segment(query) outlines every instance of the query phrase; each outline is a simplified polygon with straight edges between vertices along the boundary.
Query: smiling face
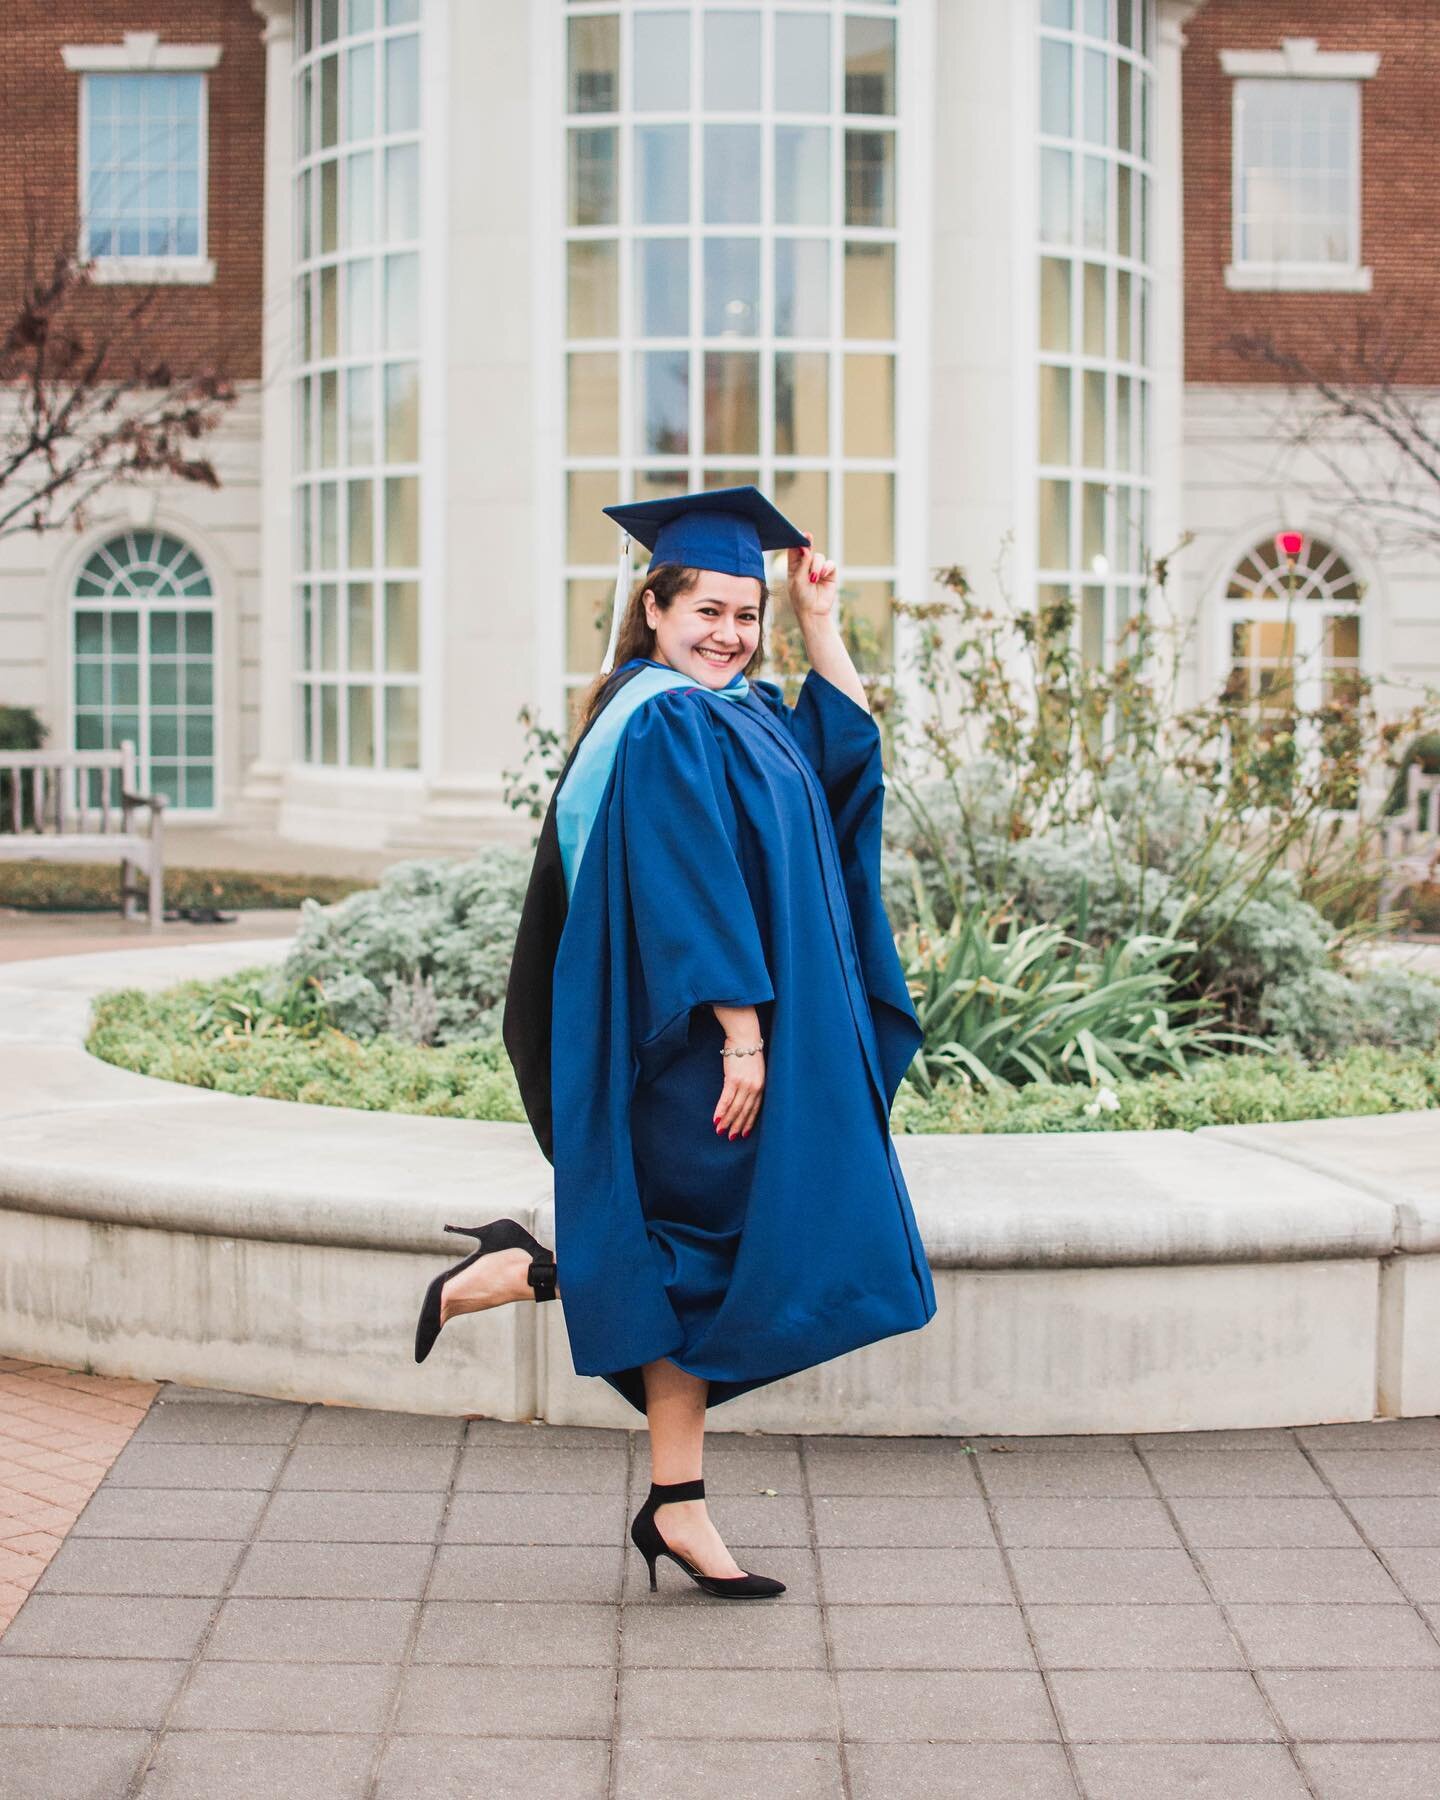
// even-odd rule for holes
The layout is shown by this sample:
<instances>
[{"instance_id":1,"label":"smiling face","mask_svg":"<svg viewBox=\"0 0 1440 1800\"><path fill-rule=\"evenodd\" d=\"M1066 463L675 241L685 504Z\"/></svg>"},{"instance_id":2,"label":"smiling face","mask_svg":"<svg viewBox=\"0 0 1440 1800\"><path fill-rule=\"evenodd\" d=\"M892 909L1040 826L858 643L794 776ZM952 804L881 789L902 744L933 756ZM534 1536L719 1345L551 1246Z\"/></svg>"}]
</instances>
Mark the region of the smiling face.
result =
<instances>
[{"instance_id":1,"label":"smiling face","mask_svg":"<svg viewBox=\"0 0 1440 1800\"><path fill-rule=\"evenodd\" d=\"M645 617L655 633L655 658L709 687L722 688L752 659L759 642L761 584L758 579L702 570L694 587L675 596L667 610L662 610L649 589L644 594Z\"/></svg>"}]
</instances>

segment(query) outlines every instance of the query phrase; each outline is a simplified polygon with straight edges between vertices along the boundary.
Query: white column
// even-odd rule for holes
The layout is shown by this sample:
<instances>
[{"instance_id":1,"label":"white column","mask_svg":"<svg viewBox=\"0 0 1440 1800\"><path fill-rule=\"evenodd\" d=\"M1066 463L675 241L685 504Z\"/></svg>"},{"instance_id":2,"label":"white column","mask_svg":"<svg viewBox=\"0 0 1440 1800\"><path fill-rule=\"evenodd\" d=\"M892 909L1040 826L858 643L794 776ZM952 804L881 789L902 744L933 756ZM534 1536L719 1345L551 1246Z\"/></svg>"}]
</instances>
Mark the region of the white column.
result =
<instances>
[{"instance_id":1,"label":"white column","mask_svg":"<svg viewBox=\"0 0 1440 1800\"><path fill-rule=\"evenodd\" d=\"M1151 261L1154 273L1153 306L1151 473L1153 477L1152 554L1163 555L1173 550L1186 523L1183 517L1184 267L1183 263L1182 54L1185 43L1183 27L1198 9L1202 0L1158 0L1155 99L1152 115L1155 131ZM1166 593L1171 614L1179 611L1186 564L1183 553L1169 572Z\"/></svg>"},{"instance_id":2,"label":"white column","mask_svg":"<svg viewBox=\"0 0 1440 1800\"><path fill-rule=\"evenodd\" d=\"M293 0L252 0L253 9L265 21L266 79L263 208L264 253L263 264L261 430L261 570L259 674L259 756L243 776L242 805L249 816L269 822L280 800L285 768L292 758L292 621L291 566L293 279Z\"/></svg>"}]
</instances>

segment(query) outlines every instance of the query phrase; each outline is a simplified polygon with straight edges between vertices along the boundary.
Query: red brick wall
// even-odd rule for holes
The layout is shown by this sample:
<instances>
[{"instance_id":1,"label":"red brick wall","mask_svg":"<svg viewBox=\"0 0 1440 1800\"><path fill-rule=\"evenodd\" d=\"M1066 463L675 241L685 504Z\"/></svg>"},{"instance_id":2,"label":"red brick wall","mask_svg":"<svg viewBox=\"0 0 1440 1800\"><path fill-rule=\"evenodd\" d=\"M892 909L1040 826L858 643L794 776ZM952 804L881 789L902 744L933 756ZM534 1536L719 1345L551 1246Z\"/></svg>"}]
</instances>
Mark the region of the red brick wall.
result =
<instances>
[{"instance_id":1,"label":"red brick wall","mask_svg":"<svg viewBox=\"0 0 1440 1800\"><path fill-rule=\"evenodd\" d=\"M120 43L126 31L154 31L164 43L221 45L221 60L208 74L208 254L217 265L214 284L165 289L146 321L146 341L178 370L217 365L235 379L259 378L260 360L265 56L261 20L247 0L7 0L3 8L3 72L0 76L0 308L0 327L12 319L24 257L27 194L37 220L42 256L75 227L78 201L78 75L63 67L63 44ZM95 325L143 290L125 286L98 289L83 299L82 311Z\"/></svg>"},{"instance_id":2,"label":"red brick wall","mask_svg":"<svg viewBox=\"0 0 1440 1800\"><path fill-rule=\"evenodd\" d=\"M1440 93L1440 7L1432 0L1209 0L1187 25L1183 65L1183 140L1186 379L1197 383L1281 380L1280 374L1247 364L1225 346L1233 333L1264 333L1317 367L1344 368L1361 326L1406 349L1401 382L1440 383L1440 317L1433 305L1440 268L1440 136L1436 130L1436 98ZM1219 64L1220 49L1279 49L1283 37L1315 38L1321 51L1372 51L1380 54L1378 73L1361 84L1361 261L1374 271L1370 294L1230 292L1224 286L1223 269L1231 257L1231 81Z\"/></svg>"}]
</instances>

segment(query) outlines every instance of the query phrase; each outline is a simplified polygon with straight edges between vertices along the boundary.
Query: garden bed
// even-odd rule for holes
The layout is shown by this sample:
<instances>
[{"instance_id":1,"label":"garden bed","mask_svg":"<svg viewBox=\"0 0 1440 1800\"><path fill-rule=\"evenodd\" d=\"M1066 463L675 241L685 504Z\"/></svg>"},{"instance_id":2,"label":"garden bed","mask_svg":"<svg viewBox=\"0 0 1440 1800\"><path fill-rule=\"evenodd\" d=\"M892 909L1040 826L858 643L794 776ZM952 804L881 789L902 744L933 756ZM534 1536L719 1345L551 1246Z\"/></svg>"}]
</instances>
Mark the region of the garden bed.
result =
<instances>
[{"instance_id":1,"label":"garden bed","mask_svg":"<svg viewBox=\"0 0 1440 1800\"><path fill-rule=\"evenodd\" d=\"M428 1048L382 1035L363 1042L330 1028L292 1030L263 1022L258 1030L245 1028L242 1004L269 971L258 970L210 983L191 982L157 995L129 990L103 997L96 1004L87 1047L96 1057L134 1072L220 1092L335 1107L490 1121L523 1122L525 1116L504 1046L495 1038ZM993 1094L956 1084L928 1099L906 1084L897 1098L890 1122L895 1133L1110 1132L1287 1122L1440 1108L1440 1052L1358 1046L1327 1062L1308 1064L1295 1057L1242 1054L1208 1057L1187 1076L1161 1075L1099 1087L1043 1084Z\"/></svg>"},{"instance_id":2,"label":"garden bed","mask_svg":"<svg viewBox=\"0 0 1440 1800\"><path fill-rule=\"evenodd\" d=\"M164 895L166 908L210 907L225 910L298 909L307 898L330 904L372 884L363 880L333 876L293 875L222 869L176 869L164 872ZM119 868L114 864L54 864L32 861L0 864L0 907L46 912L111 912L117 908L119 895Z\"/></svg>"}]
</instances>

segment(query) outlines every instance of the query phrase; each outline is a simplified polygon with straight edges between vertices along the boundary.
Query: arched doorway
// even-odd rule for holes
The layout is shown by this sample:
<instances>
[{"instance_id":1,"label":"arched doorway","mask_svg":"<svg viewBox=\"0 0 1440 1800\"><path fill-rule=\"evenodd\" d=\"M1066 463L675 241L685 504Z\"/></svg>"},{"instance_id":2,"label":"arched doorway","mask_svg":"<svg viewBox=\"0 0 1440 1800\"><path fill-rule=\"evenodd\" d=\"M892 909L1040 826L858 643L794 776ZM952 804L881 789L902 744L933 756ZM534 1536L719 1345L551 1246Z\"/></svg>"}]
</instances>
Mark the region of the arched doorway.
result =
<instances>
[{"instance_id":1,"label":"arched doorway","mask_svg":"<svg viewBox=\"0 0 1440 1800\"><path fill-rule=\"evenodd\" d=\"M76 750L114 748L127 738L136 745L144 791L162 793L177 812L207 813L216 807L215 606L212 582L203 562L180 538L164 530L128 529L110 536L89 555L77 577L72 598L72 742Z\"/></svg>"}]
</instances>

